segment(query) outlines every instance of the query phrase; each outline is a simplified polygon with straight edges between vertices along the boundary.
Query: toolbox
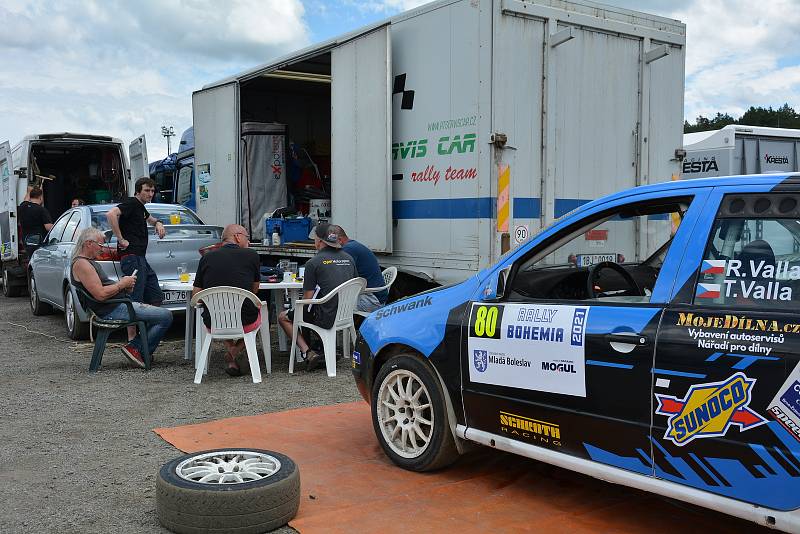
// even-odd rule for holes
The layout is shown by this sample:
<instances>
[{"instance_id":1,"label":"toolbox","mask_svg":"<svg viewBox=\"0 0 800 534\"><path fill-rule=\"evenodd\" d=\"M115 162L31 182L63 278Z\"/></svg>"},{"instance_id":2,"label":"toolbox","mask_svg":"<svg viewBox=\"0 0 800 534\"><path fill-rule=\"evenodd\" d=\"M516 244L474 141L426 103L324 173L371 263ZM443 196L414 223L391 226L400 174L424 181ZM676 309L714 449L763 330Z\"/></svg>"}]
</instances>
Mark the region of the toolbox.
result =
<instances>
[{"instance_id":1,"label":"toolbox","mask_svg":"<svg viewBox=\"0 0 800 534\"><path fill-rule=\"evenodd\" d=\"M265 218L265 235L270 236L277 230L282 243L310 241L309 234L313 225L312 219L305 217L297 218Z\"/></svg>"}]
</instances>

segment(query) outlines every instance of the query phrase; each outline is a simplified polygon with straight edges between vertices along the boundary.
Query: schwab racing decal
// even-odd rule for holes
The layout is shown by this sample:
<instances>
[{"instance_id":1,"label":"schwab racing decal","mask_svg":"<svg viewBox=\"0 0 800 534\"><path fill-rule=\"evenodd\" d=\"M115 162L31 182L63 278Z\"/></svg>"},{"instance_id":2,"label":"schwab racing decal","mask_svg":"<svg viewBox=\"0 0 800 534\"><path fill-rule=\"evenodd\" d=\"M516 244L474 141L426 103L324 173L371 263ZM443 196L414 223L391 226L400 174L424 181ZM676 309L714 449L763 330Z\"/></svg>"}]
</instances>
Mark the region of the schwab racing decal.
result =
<instances>
[{"instance_id":1,"label":"schwab racing decal","mask_svg":"<svg viewBox=\"0 0 800 534\"><path fill-rule=\"evenodd\" d=\"M738 372L722 382L698 384L692 385L683 399L661 394L655 394L659 404L655 413L669 417L667 430L663 437L682 447L695 439L720 436L724 436L732 425L737 425L742 432L766 423L766 420L748 407L756 380L748 378L744 373Z\"/></svg>"},{"instance_id":2,"label":"schwab racing decal","mask_svg":"<svg viewBox=\"0 0 800 534\"><path fill-rule=\"evenodd\" d=\"M526 417L507 412L499 412L500 433L506 434L513 438L538 445L549 444L560 447L561 445L561 438L560 425Z\"/></svg>"},{"instance_id":3,"label":"schwab racing decal","mask_svg":"<svg viewBox=\"0 0 800 534\"><path fill-rule=\"evenodd\" d=\"M468 348L470 381L473 382L585 397L585 328L589 308L558 305L526 305L522 304L490 305L474 303L470 313Z\"/></svg>"}]
</instances>

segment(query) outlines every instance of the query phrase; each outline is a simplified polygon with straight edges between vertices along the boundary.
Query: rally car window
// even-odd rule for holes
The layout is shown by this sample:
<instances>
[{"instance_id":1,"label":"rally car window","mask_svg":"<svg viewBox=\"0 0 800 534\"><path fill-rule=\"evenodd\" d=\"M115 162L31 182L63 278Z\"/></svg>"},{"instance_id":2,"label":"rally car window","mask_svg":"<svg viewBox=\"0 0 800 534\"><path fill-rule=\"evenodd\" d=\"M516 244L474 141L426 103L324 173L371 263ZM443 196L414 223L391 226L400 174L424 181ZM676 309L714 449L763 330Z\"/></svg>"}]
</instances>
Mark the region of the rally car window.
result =
<instances>
[{"instance_id":1,"label":"rally car window","mask_svg":"<svg viewBox=\"0 0 800 534\"><path fill-rule=\"evenodd\" d=\"M617 208L569 228L521 260L510 283L509 300L549 299L564 300L583 300L638 303L648 302L670 244L689 205L690 199L677 199L672 201L661 200L656 203L641 203Z\"/></svg>"},{"instance_id":2,"label":"rally car window","mask_svg":"<svg viewBox=\"0 0 800 534\"><path fill-rule=\"evenodd\" d=\"M694 303L700 305L730 307L783 308L796 309L800 296L800 218L769 218L741 217L737 218L722 218L716 220L704 255L695 290Z\"/></svg>"}]
</instances>

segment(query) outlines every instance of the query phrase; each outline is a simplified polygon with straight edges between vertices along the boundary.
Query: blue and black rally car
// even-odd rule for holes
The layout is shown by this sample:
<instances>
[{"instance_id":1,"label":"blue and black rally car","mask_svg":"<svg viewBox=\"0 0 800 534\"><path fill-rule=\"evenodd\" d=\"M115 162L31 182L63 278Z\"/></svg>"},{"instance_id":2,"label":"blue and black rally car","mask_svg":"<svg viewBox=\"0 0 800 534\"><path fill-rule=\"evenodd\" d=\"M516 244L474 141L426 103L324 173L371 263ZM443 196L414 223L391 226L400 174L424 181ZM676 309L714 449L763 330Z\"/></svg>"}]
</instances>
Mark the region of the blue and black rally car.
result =
<instances>
[{"instance_id":1,"label":"blue and black rally car","mask_svg":"<svg viewBox=\"0 0 800 534\"><path fill-rule=\"evenodd\" d=\"M800 175L753 175L747 176L674 182L636 188L588 203L461 284L429 291L389 305L371 315L362 325L353 357L354 373L361 394L371 405L375 432L386 454L401 467L421 472L447 466L469 441L508 451L618 483L695 503L786 531L800 530Z\"/></svg>"}]
</instances>

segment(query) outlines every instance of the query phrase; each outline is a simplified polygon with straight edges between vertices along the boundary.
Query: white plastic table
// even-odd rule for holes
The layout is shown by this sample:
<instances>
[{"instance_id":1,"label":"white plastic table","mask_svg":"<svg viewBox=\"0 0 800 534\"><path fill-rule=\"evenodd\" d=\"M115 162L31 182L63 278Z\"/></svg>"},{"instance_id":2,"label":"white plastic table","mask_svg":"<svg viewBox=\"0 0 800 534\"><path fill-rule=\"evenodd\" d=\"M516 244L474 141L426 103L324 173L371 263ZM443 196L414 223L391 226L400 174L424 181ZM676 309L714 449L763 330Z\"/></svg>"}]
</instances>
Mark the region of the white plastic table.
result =
<instances>
[{"instance_id":1,"label":"white plastic table","mask_svg":"<svg viewBox=\"0 0 800 534\"><path fill-rule=\"evenodd\" d=\"M194 308L190 305L191 297L188 297L186 305L185 348L184 359L190 360L194 360L193 339L195 334L194 322ZM281 281L283 282L267 283L263 282L259 284L259 290L277 291L282 290L288 293L292 306L299 297L300 291L303 286L302 282L294 281ZM186 291L190 292L193 288L193 282L165 281L162 288L164 290ZM278 326L279 349L283 351L287 350L287 338L282 329Z\"/></svg>"}]
</instances>

